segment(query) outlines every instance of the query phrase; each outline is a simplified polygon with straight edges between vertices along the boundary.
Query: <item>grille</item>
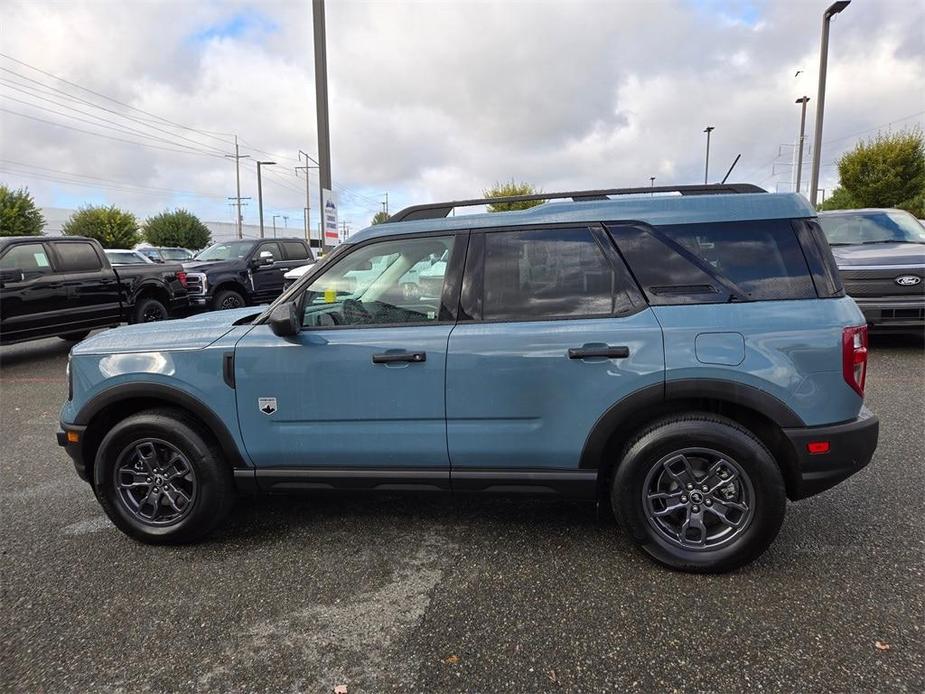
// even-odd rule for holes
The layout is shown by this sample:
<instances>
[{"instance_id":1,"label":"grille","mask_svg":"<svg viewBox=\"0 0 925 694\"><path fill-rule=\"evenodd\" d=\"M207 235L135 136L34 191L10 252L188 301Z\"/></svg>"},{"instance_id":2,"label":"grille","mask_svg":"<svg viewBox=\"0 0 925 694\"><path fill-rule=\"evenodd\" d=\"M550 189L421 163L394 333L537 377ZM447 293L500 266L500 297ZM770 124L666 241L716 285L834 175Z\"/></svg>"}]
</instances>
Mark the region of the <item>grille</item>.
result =
<instances>
[{"instance_id":1,"label":"grille","mask_svg":"<svg viewBox=\"0 0 925 694\"><path fill-rule=\"evenodd\" d=\"M916 267L912 268L880 269L845 269L839 271L846 291L851 297L912 297L925 295L925 267ZM899 285L895 282L896 278L903 276L916 276L922 279L918 284L910 286Z\"/></svg>"},{"instance_id":2,"label":"grille","mask_svg":"<svg viewBox=\"0 0 925 694\"><path fill-rule=\"evenodd\" d=\"M206 283L205 276L201 273L187 273L187 289L189 294L194 295L201 295L206 293Z\"/></svg>"}]
</instances>

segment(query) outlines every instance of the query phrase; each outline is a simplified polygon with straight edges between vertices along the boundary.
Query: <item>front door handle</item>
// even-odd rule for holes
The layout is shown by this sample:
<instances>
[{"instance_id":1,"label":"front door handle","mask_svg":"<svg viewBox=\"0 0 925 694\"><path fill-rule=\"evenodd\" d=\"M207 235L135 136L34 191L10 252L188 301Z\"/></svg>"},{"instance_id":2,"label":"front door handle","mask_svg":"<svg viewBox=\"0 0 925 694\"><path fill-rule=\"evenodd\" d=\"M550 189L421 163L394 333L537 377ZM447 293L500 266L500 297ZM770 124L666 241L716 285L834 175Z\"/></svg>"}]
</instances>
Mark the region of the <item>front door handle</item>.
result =
<instances>
[{"instance_id":1,"label":"front door handle","mask_svg":"<svg viewBox=\"0 0 925 694\"><path fill-rule=\"evenodd\" d=\"M629 357L629 348L626 346L592 346L576 348L570 348L567 356L571 359L581 359L598 357L599 358L625 358Z\"/></svg>"},{"instance_id":2,"label":"front door handle","mask_svg":"<svg viewBox=\"0 0 925 694\"><path fill-rule=\"evenodd\" d=\"M426 361L426 352L387 352L389 353L372 354L372 362L375 364L384 364L404 362L415 363L421 363Z\"/></svg>"}]
</instances>

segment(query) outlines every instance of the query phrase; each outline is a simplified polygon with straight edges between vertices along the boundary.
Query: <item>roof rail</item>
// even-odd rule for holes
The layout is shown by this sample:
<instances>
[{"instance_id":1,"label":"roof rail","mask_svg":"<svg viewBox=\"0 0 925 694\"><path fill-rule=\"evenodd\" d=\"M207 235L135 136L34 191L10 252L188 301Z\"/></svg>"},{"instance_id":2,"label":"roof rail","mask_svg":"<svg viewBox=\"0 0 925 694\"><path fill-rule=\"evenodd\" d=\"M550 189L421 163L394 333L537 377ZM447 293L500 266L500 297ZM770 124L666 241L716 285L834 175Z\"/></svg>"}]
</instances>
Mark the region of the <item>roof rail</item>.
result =
<instances>
[{"instance_id":1,"label":"roof rail","mask_svg":"<svg viewBox=\"0 0 925 694\"><path fill-rule=\"evenodd\" d=\"M574 201L606 200L612 195L622 195L675 192L684 195L734 194L751 193L765 193L765 190L752 184L706 184L703 185L656 186L549 193L441 202L410 206L401 210L390 217L388 222L398 222L416 220L445 218L454 208L493 204L570 198Z\"/></svg>"}]
</instances>

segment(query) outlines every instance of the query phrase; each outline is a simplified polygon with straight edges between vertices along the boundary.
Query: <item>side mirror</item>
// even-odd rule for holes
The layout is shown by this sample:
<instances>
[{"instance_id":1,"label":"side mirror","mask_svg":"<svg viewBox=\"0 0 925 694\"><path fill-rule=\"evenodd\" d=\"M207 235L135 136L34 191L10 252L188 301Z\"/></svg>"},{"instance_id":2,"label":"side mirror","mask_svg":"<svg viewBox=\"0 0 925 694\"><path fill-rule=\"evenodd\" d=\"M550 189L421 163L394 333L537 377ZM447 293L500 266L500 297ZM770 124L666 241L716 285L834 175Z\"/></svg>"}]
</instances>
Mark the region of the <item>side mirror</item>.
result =
<instances>
[{"instance_id":1,"label":"side mirror","mask_svg":"<svg viewBox=\"0 0 925 694\"><path fill-rule=\"evenodd\" d=\"M14 282L20 282L24 280L24 273L18 269L5 269L0 271L0 284L4 284Z\"/></svg>"},{"instance_id":2,"label":"side mirror","mask_svg":"<svg viewBox=\"0 0 925 694\"><path fill-rule=\"evenodd\" d=\"M258 257L254 259L254 265L257 267L268 267L274 265L274 259L272 253L268 251L261 251L258 256Z\"/></svg>"},{"instance_id":3,"label":"side mirror","mask_svg":"<svg viewBox=\"0 0 925 694\"><path fill-rule=\"evenodd\" d=\"M289 337L297 335L301 329L301 321L298 313L298 306L296 302L288 302L276 306L271 312L269 318L269 324L274 334L281 337Z\"/></svg>"}]
</instances>

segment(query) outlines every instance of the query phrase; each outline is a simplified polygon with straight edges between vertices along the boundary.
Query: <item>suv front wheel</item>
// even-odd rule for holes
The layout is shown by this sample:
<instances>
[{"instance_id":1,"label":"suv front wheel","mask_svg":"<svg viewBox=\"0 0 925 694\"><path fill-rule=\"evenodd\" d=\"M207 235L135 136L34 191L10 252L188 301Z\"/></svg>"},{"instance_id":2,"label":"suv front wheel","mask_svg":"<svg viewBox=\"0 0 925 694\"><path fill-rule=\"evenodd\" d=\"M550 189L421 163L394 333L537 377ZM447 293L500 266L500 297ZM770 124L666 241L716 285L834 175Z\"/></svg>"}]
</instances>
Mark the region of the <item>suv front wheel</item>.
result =
<instances>
[{"instance_id":1,"label":"suv front wheel","mask_svg":"<svg viewBox=\"0 0 925 694\"><path fill-rule=\"evenodd\" d=\"M235 493L231 472L222 459L221 451L206 430L196 421L180 410L152 409L133 415L116 424L103 439L98 450L94 470L94 491L106 514L118 528L135 539L152 544L172 544L194 541L208 534L224 520L233 505Z\"/></svg>"},{"instance_id":2,"label":"suv front wheel","mask_svg":"<svg viewBox=\"0 0 925 694\"><path fill-rule=\"evenodd\" d=\"M780 470L766 447L746 429L727 418L706 413L665 418L651 425L629 444L612 480L611 501L617 519L631 538L656 560L672 568L696 573L719 573L737 568L760 556L775 538L782 524L786 505L785 485Z\"/></svg>"}]
</instances>

